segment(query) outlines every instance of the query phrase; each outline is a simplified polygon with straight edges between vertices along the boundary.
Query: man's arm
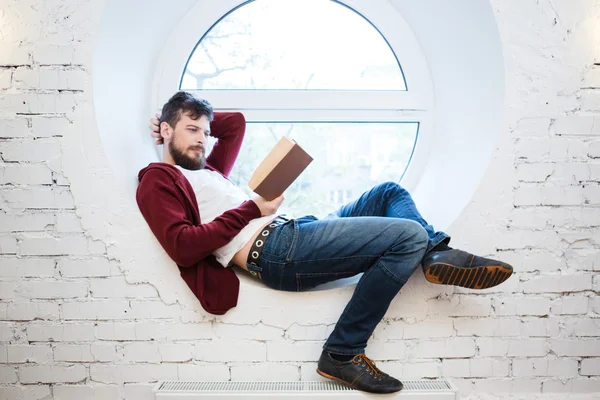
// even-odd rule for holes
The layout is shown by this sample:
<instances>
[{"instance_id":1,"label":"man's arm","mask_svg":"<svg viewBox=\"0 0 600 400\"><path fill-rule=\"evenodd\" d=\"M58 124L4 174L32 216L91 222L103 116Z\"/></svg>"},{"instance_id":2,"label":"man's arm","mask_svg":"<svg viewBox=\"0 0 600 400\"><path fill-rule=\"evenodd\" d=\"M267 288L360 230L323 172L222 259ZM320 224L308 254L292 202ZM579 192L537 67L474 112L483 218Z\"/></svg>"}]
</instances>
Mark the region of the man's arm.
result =
<instances>
[{"instance_id":1,"label":"man's arm","mask_svg":"<svg viewBox=\"0 0 600 400\"><path fill-rule=\"evenodd\" d=\"M215 250L229 243L235 235L248 224L250 220L261 216L261 211L254 201L246 201L236 208L227 211L209 223L194 226L187 218L185 210L185 205L181 203L181 198L177 195L179 190L171 179L164 176L165 173L159 170L152 170L147 172L137 190L136 198L141 211L152 231L169 256L180 266L185 267L194 265L199 261L207 257Z\"/></svg>"},{"instance_id":2,"label":"man's arm","mask_svg":"<svg viewBox=\"0 0 600 400\"><path fill-rule=\"evenodd\" d=\"M246 126L246 122L243 114L238 112L232 113L214 112L214 119L210 125L211 131L211 136L218 138L210 154L207 158L207 164L220 172L225 176L228 177L238 156L244 137Z\"/></svg>"}]
</instances>

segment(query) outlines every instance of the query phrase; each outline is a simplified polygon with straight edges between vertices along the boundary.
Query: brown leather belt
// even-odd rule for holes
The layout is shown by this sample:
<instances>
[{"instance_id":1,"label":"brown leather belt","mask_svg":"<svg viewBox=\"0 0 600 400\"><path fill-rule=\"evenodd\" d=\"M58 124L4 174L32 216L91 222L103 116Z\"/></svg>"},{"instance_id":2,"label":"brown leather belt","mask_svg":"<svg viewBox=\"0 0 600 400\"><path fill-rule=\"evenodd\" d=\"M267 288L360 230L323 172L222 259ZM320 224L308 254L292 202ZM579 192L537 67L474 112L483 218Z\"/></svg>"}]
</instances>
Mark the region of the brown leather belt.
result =
<instances>
[{"instance_id":1,"label":"brown leather belt","mask_svg":"<svg viewBox=\"0 0 600 400\"><path fill-rule=\"evenodd\" d=\"M282 216L278 216L270 222L256 238L249 251L247 262L248 273L249 272L255 277L262 279L260 272L252 270L250 266L258 266L264 246L269 235L274 228L290 220L287 218Z\"/></svg>"}]
</instances>

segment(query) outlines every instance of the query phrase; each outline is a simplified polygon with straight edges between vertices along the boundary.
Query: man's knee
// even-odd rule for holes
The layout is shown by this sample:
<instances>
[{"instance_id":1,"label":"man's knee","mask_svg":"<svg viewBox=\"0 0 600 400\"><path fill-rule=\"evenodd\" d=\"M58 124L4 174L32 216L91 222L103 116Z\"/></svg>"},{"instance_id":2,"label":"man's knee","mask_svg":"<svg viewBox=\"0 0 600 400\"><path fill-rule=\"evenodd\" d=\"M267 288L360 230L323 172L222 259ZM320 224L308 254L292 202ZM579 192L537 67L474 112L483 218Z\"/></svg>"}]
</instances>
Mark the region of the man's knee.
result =
<instances>
[{"instance_id":1,"label":"man's knee","mask_svg":"<svg viewBox=\"0 0 600 400\"><path fill-rule=\"evenodd\" d=\"M416 248L422 249L426 249L428 244L429 239L428 234L421 224L411 220L404 220L407 225L405 230L406 240L410 241L412 246Z\"/></svg>"},{"instance_id":2,"label":"man's knee","mask_svg":"<svg viewBox=\"0 0 600 400\"><path fill-rule=\"evenodd\" d=\"M382 183L375 187L384 194L386 194L390 195L396 192L401 192L399 193L407 192L400 184L396 182L395 182L390 181Z\"/></svg>"}]
</instances>

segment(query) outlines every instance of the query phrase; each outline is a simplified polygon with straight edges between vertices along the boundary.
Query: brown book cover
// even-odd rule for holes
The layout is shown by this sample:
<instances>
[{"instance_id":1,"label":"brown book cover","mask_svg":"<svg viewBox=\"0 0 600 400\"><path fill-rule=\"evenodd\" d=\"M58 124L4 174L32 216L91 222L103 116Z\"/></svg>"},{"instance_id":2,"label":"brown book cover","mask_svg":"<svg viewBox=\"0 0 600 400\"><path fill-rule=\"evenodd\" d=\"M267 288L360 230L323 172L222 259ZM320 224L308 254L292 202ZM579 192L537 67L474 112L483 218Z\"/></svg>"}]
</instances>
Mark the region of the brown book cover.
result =
<instances>
[{"instance_id":1,"label":"brown book cover","mask_svg":"<svg viewBox=\"0 0 600 400\"><path fill-rule=\"evenodd\" d=\"M253 191L267 200L272 200L282 194L304 170L313 160L295 141L287 137L282 137L280 140L255 170L248 184Z\"/></svg>"}]
</instances>

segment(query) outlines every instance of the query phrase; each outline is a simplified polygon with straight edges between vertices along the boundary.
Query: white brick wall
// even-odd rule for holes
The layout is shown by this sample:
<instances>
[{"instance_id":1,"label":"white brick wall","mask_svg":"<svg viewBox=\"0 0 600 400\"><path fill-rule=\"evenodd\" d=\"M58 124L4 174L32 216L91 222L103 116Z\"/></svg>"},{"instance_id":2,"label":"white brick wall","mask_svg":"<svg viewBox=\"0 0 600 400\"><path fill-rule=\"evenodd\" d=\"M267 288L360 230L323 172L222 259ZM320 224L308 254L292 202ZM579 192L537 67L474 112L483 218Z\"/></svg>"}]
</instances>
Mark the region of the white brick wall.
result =
<instances>
[{"instance_id":1,"label":"white brick wall","mask_svg":"<svg viewBox=\"0 0 600 400\"><path fill-rule=\"evenodd\" d=\"M95 2L39 1L5 4L0 21L9 22L0 41L0 399L21 400L152 400L151 386L158 380L321 380L314 370L322 347L351 293L349 289L330 292L337 301L316 304L309 295L266 291L256 295L242 292L240 306L221 318L203 314L196 303L158 290L154 274L131 270L135 253L121 259L115 255L120 243L110 237L113 227L96 214L98 204L82 203L65 165L74 163L80 148L66 139L93 140L95 127L91 83L94 31L103 10ZM597 32L600 4L597 0L540 2L492 0L505 53L507 116L494 159L462 221L450 227L457 245L486 241L491 255L513 264L516 272L512 279L497 288L480 292L432 287L417 275L391 307L368 346L368 353L383 370L404 379L449 377L460 388L464 398L491 400L521 393L524 400L540 395L590 394L600 392L600 176L600 43ZM501 189L507 210L500 210L483 195L497 184ZM154 264L177 271L157 258ZM91 186L103 177L89 176ZM117 206L109 212L123 213Z\"/></svg>"}]
</instances>

